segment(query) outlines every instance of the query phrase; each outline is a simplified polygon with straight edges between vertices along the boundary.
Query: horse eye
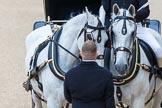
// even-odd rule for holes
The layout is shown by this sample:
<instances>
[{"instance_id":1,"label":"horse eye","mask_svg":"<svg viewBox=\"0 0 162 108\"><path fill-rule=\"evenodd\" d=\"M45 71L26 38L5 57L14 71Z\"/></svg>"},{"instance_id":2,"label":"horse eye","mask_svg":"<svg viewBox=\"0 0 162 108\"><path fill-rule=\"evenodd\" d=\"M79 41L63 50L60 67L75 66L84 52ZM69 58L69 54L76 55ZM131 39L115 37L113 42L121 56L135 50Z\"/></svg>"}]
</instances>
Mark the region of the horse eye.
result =
<instances>
[{"instance_id":1,"label":"horse eye","mask_svg":"<svg viewBox=\"0 0 162 108\"><path fill-rule=\"evenodd\" d=\"M86 33L86 36L88 40L93 40L93 37L91 33Z\"/></svg>"}]
</instances>

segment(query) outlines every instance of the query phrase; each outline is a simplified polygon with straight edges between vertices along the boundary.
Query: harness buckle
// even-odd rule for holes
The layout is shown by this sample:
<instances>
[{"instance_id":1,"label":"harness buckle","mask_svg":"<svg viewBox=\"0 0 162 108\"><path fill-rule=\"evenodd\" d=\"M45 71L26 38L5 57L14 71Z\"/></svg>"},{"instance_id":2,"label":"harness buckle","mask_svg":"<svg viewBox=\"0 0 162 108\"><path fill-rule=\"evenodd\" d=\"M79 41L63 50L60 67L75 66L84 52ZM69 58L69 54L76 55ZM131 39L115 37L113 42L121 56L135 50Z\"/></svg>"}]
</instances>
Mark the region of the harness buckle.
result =
<instances>
[{"instance_id":1,"label":"harness buckle","mask_svg":"<svg viewBox=\"0 0 162 108\"><path fill-rule=\"evenodd\" d=\"M56 24L54 24L53 30L56 32L61 26L60 26Z\"/></svg>"},{"instance_id":2,"label":"harness buckle","mask_svg":"<svg viewBox=\"0 0 162 108\"><path fill-rule=\"evenodd\" d=\"M32 89L32 87L30 83L30 80L29 79L27 80L24 82L23 81L23 86L27 92Z\"/></svg>"}]
</instances>

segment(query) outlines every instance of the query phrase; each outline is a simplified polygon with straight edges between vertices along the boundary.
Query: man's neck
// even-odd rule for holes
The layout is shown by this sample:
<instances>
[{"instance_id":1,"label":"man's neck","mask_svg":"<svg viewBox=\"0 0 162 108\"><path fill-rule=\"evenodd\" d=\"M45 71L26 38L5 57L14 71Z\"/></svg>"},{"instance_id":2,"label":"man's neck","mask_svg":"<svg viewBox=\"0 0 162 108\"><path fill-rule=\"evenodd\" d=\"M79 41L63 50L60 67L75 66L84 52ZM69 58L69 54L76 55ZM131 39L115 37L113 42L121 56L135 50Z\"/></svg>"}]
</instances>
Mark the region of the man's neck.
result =
<instances>
[{"instance_id":1,"label":"man's neck","mask_svg":"<svg viewBox=\"0 0 162 108\"><path fill-rule=\"evenodd\" d=\"M90 62L94 61L95 62L97 60L84 60L84 59L81 61Z\"/></svg>"}]
</instances>

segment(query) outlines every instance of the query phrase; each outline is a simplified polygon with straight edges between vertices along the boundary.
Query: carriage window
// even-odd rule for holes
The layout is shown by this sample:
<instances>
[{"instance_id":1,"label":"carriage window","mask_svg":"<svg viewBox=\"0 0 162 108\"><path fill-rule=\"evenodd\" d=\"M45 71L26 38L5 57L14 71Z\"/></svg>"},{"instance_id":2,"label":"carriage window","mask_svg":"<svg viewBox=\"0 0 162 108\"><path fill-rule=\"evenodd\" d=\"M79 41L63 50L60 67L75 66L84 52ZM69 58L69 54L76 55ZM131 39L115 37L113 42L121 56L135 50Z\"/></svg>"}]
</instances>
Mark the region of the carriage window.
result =
<instances>
[{"instance_id":1,"label":"carriage window","mask_svg":"<svg viewBox=\"0 0 162 108\"><path fill-rule=\"evenodd\" d=\"M93 35L92 33L86 33L86 39L89 40L94 40Z\"/></svg>"}]
</instances>

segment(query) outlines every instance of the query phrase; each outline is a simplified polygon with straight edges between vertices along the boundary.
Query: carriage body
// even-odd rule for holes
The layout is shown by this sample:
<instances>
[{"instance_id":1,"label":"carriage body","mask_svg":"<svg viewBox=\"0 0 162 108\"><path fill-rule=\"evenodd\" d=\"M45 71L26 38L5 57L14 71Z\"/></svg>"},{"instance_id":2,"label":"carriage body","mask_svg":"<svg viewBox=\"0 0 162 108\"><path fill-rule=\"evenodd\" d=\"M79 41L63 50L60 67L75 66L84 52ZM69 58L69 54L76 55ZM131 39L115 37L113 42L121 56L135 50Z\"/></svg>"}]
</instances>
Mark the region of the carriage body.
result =
<instances>
[{"instance_id":1,"label":"carriage body","mask_svg":"<svg viewBox=\"0 0 162 108\"><path fill-rule=\"evenodd\" d=\"M45 20L43 21L36 21L33 26L33 30L42 26L45 26L49 21L50 19L50 22L52 25L55 24L61 25L66 22L66 21L72 17L73 17L83 12L84 10L85 12L85 7L87 6L89 11L93 14L98 15L98 11L100 7L100 0L43 0L44 4L44 10Z\"/></svg>"},{"instance_id":2,"label":"carriage body","mask_svg":"<svg viewBox=\"0 0 162 108\"><path fill-rule=\"evenodd\" d=\"M33 26L33 30L34 30L42 26L45 26L49 20L51 21L51 25L56 24L62 25L64 23L73 16L77 15L77 14L81 13L85 10L85 6L87 6L90 11L91 12L96 15L98 15L98 11L101 4L100 0L43 0L44 8L44 12L45 20L43 21L36 21ZM161 24L159 20L153 19L146 19L143 23L144 26L154 29L156 31L161 34Z\"/></svg>"}]
</instances>

